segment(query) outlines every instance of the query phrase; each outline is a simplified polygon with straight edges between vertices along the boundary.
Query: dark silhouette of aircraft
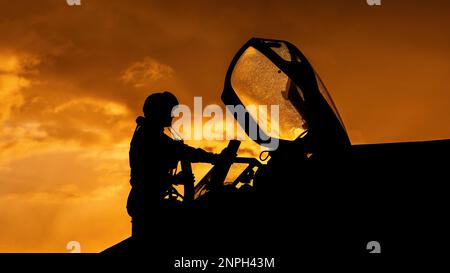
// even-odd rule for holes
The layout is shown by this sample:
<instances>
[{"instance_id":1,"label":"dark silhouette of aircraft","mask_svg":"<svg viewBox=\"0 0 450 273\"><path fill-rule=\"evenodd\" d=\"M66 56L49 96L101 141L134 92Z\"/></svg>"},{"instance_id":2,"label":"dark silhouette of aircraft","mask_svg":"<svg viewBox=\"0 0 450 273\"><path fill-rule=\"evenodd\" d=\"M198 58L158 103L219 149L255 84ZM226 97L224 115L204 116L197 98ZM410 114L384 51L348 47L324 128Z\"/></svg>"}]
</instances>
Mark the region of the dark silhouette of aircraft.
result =
<instances>
[{"instance_id":1,"label":"dark silhouette of aircraft","mask_svg":"<svg viewBox=\"0 0 450 273\"><path fill-rule=\"evenodd\" d=\"M179 206L165 212L170 220L163 222L154 221L154 229L148 229L150 240L136 240L132 237L106 250L105 253L121 253L127 255L142 255L152 250L163 255L241 255L278 257L286 265L295 265L303 255L342 255L349 254L366 255L369 242L376 241L381 245L381 253L411 253L434 252L443 241L447 201L448 165L446 159L450 153L450 140L363 145L352 145L336 107L320 78L307 59L297 47L286 41L252 38L236 53L226 75L222 99L225 104L230 106L255 104L280 105L279 147L260 156L263 160L239 157L219 159L205 177L195 184L186 184L187 194ZM252 115L248 114L241 126L248 134L255 125L258 130L256 142L264 147L274 136L264 130ZM233 181L225 181L232 164L247 164L245 170ZM227 150L238 152L239 141L230 141ZM190 162L183 160L183 170L190 172Z\"/></svg>"}]
</instances>

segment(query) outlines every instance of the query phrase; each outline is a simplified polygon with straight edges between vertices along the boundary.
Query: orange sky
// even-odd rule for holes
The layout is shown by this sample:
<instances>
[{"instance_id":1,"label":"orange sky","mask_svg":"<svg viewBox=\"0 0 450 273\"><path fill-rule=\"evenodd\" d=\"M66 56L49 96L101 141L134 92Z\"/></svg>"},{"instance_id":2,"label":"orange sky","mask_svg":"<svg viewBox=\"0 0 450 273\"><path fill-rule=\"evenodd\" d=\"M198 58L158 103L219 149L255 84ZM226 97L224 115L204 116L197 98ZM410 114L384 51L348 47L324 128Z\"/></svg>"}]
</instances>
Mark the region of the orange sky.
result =
<instances>
[{"instance_id":1,"label":"orange sky","mask_svg":"<svg viewBox=\"0 0 450 273\"><path fill-rule=\"evenodd\" d=\"M83 0L80 7L67 7L65 0L19 1L0 0L0 251L15 251L64 252L66 243L72 240L80 241L83 251L99 251L127 237L130 233L130 223L124 207L128 191L128 144L134 128L134 119L139 114L144 99L150 92L165 89L173 91L184 104L192 104L194 95L202 95L205 103L219 103L226 70L231 59L240 46L251 37L263 37L289 40L303 50L323 79L336 103L353 143L369 143L450 138L450 67L450 1L382 0L382 7L368 7L364 0L326 1L143 1ZM226 144L215 143L207 147L217 151Z\"/></svg>"}]
</instances>

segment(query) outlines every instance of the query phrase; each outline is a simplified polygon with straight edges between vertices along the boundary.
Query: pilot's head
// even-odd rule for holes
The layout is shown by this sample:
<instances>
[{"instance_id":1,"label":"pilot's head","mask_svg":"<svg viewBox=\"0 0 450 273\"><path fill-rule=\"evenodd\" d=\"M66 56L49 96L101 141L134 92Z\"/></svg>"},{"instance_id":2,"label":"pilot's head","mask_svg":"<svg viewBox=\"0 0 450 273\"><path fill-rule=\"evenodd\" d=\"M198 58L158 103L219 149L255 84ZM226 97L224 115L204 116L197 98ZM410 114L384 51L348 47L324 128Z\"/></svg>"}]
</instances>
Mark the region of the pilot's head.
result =
<instances>
[{"instance_id":1,"label":"pilot's head","mask_svg":"<svg viewBox=\"0 0 450 273\"><path fill-rule=\"evenodd\" d=\"M180 104L177 99L172 93L166 91L159 93L154 93L148 96L144 104L143 108L144 116L148 119L155 125L162 127L166 127L171 126L172 120L172 109Z\"/></svg>"}]
</instances>

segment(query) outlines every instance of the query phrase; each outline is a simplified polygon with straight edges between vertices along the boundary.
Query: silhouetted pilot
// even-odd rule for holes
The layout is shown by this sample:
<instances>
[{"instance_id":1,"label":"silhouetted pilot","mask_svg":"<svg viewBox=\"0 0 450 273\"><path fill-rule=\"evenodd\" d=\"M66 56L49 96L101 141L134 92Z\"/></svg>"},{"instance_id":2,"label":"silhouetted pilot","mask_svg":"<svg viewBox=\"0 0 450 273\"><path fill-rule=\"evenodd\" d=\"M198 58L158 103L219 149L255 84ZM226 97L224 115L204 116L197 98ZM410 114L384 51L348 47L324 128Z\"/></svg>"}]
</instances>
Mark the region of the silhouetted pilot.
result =
<instances>
[{"instance_id":1,"label":"silhouetted pilot","mask_svg":"<svg viewBox=\"0 0 450 273\"><path fill-rule=\"evenodd\" d=\"M192 162L203 162L214 163L217 158L217 154L210 153L198 148L193 148L179 141L175 141L164 133L164 128L171 126L172 120L172 109L179 104L177 98L169 92L155 93L147 97L143 107L144 117L141 116L136 119L137 126L130 144L129 159L131 174L130 182L132 187L127 202L127 209L128 213L132 218L132 229L133 237L144 237L149 230L159 225L158 221L162 221L161 214L164 214L164 207L168 205L168 201L164 198L172 187L173 184L178 184L176 177L173 172L180 160L188 160Z\"/></svg>"}]
</instances>

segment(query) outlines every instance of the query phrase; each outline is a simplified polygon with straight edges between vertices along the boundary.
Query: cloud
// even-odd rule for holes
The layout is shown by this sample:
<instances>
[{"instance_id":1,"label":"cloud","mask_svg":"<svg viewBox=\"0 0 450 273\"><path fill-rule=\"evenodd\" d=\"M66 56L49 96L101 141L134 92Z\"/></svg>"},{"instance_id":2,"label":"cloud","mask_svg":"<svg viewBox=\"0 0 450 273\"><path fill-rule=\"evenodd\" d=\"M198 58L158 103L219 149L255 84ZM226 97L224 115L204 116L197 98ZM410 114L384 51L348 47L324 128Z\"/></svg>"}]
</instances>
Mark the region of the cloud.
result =
<instances>
[{"instance_id":1,"label":"cloud","mask_svg":"<svg viewBox=\"0 0 450 273\"><path fill-rule=\"evenodd\" d=\"M30 81L22 77L15 75L4 75L0 74L0 124L8 120L13 110L23 105L24 99L20 89L26 88L30 86Z\"/></svg>"},{"instance_id":2,"label":"cloud","mask_svg":"<svg viewBox=\"0 0 450 273\"><path fill-rule=\"evenodd\" d=\"M134 125L131 111L124 103L106 98L98 97L86 94L79 96L79 87L71 83L61 84L46 78L45 67L47 62L31 54L19 53L1 53L0 59L0 163L37 153L44 152L56 147L71 147L75 149L88 145L99 145L104 147L115 143L119 143L129 136ZM66 92L59 92L55 90L63 90Z\"/></svg>"},{"instance_id":3,"label":"cloud","mask_svg":"<svg viewBox=\"0 0 450 273\"><path fill-rule=\"evenodd\" d=\"M128 154L128 142L134 126L134 117L127 104L110 96L89 94L74 82L57 80L47 70L51 60L38 58L31 54L9 52L0 54L0 184L0 207L7 208L0 218L2 228L0 233L1 251L65 251L65 241L78 240L84 245L84 251L99 251L115 240L121 240L129 228L129 219L124 208L129 185ZM98 240L92 240L92 234L96 234ZM109 226L117 221L114 229Z\"/></svg>"},{"instance_id":4,"label":"cloud","mask_svg":"<svg viewBox=\"0 0 450 273\"><path fill-rule=\"evenodd\" d=\"M91 192L74 195L74 189L68 187L65 192L56 193L38 192L23 194L12 194L0 197L0 206L4 208L0 222L2 229L0 235L1 251L14 252L67 252L66 247L67 242L74 240L81 242L82 252L98 252L108 247L113 243L125 239L130 229L129 218L124 209L128 190L128 186L124 185L112 185L99 188Z\"/></svg>"},{"instance_id":5,"label":"cloud","mask_svg":"<svg viewBox=\"0 0 450 273\"><path fill-rule=\"evenodd\" d=\"M47 251L64 252L66 242L73 240L81 242L84 251L99 251L105 248L110 244L123 238L129 230L129 218L124 209L129 188L129 172L127 164L127 157L128 145L124 144L115 147L107 151L101 148L84 150L80 149L61 148L50 152L42 152L22 159L12 160L6 164L1 164L0 173L2 187L0 189L0 207L4 208L0 221L2 228L0 234L1 247L0 251L21 251L43 252Z\"/></svg>"},{"instance_id":6,"label":"cloud","mask_svg":"<svg viewBox=\"0 0 450 273\"><path fill-rule=\"evenodd\" d=\"M1 52L0 55L0 74L17 74L21 75L26 74L35 74L39 72L35 69L41 61L36 55L22 53L22 54L5 53Z\"/></svg>"},{"instance_id":7,"label":"cloud","mask_svg":"<svg viewBox=\"0 0 450 273\"><path fill-rule=\"evenodd\" d=\"M160 63L153 59L149 57L145 57L142 61L139 61L132 64L124 71L120 78L124 82L132 85L137 88L142 87L147 87L151 86L154 82L162 80L171 81L173 80L175 72L170 66Z\"/></svg>"},{"instance_id":8,"label":"cloud","mask_svg":"<svg viewBox=\"0 0 450 273\"><path fill-rule=\"evenodd\" d=\"M85 251L98 251L108 246L112 240L120 240L129 228L129 219L124 208L128 189L128 139L133 129L133 118L127 105L108 96L97 96L85 93L75 82L54 81L46 68L52 60L38 58L32 54L5 51L0 54L0 184L0 207L4 208L0 221L2 228L0 232L1 251L48 251L65 252L65 242L76 239L81 242ZM94 233L98 241L90 239ZM116 223L114 228L110 227L111 223Z\"/></svg>"},{"instance_id":9,"label":"cloud","mask_svg":"<svg viewBox=\"0 0 450 273\"><path fill-rule=\"evenodd\" d=\"M36 66L41 62L37 57L25 54L21 55L8 54L4 54L0 54L0 126L4 122L9 119L12 111L22 106L24 102L24 96L22 92L25 89L29 88L32 84L32 80L26 76L37 74Z\"/></svg>"}]
</instances>

